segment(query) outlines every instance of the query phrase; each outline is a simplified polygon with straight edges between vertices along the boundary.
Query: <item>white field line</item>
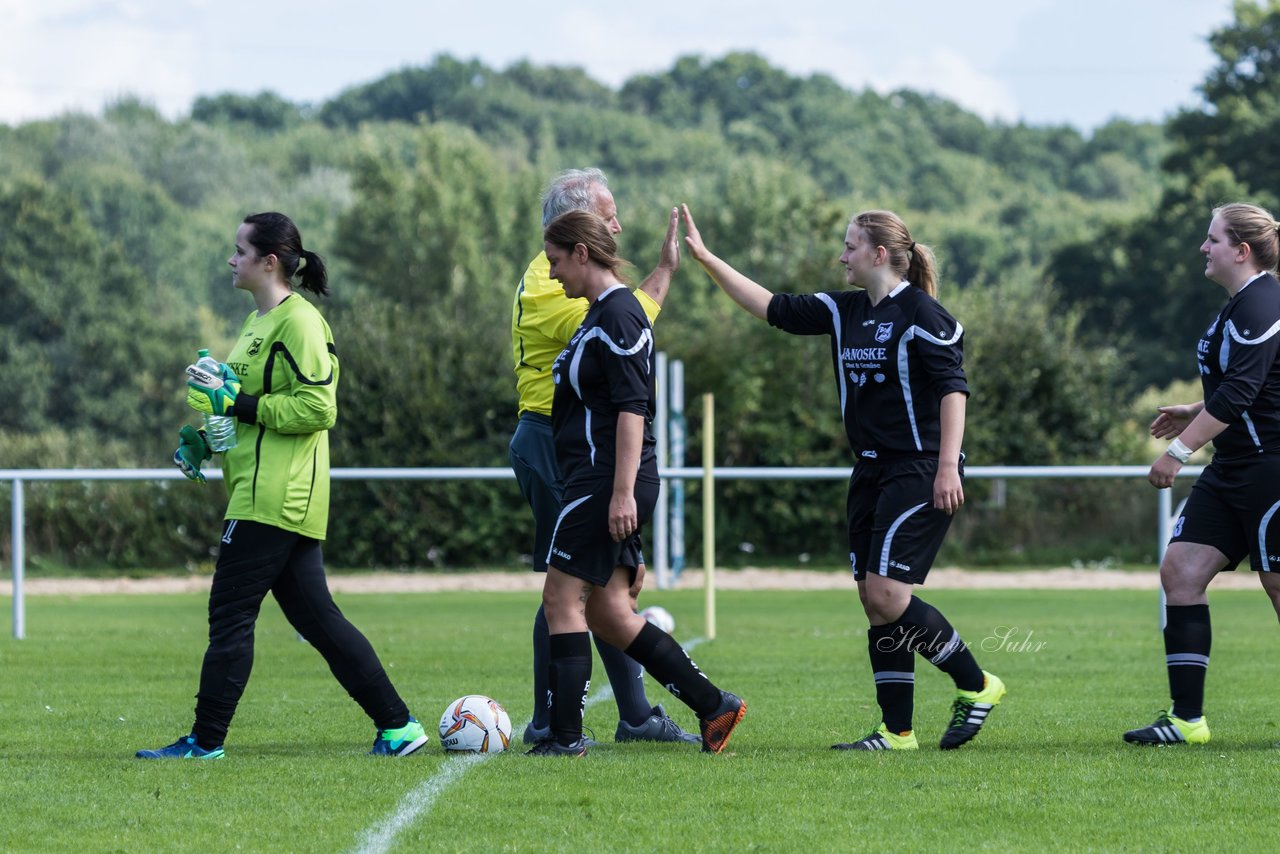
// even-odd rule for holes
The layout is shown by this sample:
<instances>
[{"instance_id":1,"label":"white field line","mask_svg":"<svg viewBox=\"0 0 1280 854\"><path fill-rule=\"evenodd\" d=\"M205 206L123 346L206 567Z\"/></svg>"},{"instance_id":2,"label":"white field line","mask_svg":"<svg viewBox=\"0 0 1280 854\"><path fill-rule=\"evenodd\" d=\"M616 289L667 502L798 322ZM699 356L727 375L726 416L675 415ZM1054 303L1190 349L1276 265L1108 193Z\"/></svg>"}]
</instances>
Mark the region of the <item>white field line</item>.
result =
<instances>
[{"instance_id":1,"label":"white field line","mask_svg":"<svg viewBox=\"0 0 1280 854\"><path fill-rule=\"evenodd\" d=\"M430 810L440 795L470 769L498 755L491 753L481 754L467 754L450 758L435 774L407 793L395 810L382 821L366 830L360 836L360 842L353 854L382 854L391 850L397 836ZM586 700L584 710L613 697L613 692L606 679ZM683 644L685 651L691 651L706 639L698 636ZM512 735L513 743L530 722L526 720L513 728Z\"/></svg>"}]
</instances>

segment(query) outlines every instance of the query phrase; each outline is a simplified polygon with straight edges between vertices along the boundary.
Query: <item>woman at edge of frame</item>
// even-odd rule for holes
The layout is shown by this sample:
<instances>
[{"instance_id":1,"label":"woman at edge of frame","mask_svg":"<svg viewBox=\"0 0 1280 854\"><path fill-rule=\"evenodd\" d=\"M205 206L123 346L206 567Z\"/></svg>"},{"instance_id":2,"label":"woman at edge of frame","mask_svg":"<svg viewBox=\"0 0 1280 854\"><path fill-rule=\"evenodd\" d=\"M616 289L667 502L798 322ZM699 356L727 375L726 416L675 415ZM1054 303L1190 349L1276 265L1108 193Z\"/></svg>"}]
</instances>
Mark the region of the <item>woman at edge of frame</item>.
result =
<instances>
[{"instance_id":1,"label":"woman at edge of frame","mask_svg":"<svg viewBox=\"0 0 1280 854\"><path fill-rule=\"evenodd\" d=\"M1154 745L1209 742L1211 733L1202 709L1212 636L1207 587L1220 571L1232 571L1247 555L1276 611L1280 615L1280 452L1280 284L1274 274L1280 257L1280 225L1269 211L1247 203L1232 203L1215 208L1201 250L1206 262L1204 276L1225 289L1228 300L1198 341L1197 357L1204 398L1196 403L1161 406L1149 429L1152 437L1172 440L1168 448L1150 467L1148 481L1158 489L1171 487L1179 470L1197 450L1213 440L1215 452L1211 462L1197 479L1177 521L1160 567L1161 584L1166 596L1164 639L1171 703L1151 725L1127 731L1122 737L1128 743Z\"/></svg>"}]
</instances>

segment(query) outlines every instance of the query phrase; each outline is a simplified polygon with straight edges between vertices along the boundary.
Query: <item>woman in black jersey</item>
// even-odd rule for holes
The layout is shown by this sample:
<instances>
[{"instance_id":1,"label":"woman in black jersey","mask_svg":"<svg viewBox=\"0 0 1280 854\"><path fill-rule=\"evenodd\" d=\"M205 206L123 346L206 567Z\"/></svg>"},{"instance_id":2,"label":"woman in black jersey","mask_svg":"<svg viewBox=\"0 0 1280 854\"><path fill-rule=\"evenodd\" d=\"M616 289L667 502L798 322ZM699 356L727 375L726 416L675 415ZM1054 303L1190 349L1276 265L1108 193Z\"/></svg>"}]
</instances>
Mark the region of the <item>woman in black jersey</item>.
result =
<instances>
[{"instance_id":1,"label":"woman in black jersey","mask_svg":"<svg viewBox=\"0 0 1280 854\"><path fill-rule=\"evenodd\" d=\"M551 736L528 751L535 755L584 755L590 743L582 734L583 710L592 667L590 631L639 663L699 716L704 751L719 753L747 709L743 700L708 681L673 638L634 613L629 589L643 580L639 528L652 517L659 486L654 441L649 425L655 411L653 330L639 302L619 280L620 260L613 235L598 214L573 210L554 219L543 234L551 278L560 281L568 298L586 298L591 305L581 325L553 364L552 425L558 466L564 481L564 502L552 535L543 598L550 633L549 692Z\"/></svg>"},{"instance_id":2,"label":"woman in black jersey","mask_svg":"<svg viewBox=\"0 0 1280 854\"><path fill-rule=\"evenodd\" d=\"M687 205L683 208L687 247L715 282L746 311L791 334L830 335L842 419L857 460L850 480L847 508L850 559L868 622L868 648L883 722L864 738L832 747L857 750L915 749L919 746L913 730L914 656L917 652L953 678L958 692L940 748L955 749L975 736L1006 690L1000 679L981 670L957 632L937 609L913 595L914 585L923 584L954 513L963 502L961 445L968 391L962 366L962 327L935 301L934 260L929 248L915 243L899 217L889 211L870 211L854 216L848 227L841 259L851 291L810 294L773 294L710 252L703 243Z\"/></svg>"},{"instance_id":3,"label":"woman in black jersey","mask_svg":"<svg viewBox=\"0 0 1280 854\"><path fill-rule=\"evenodd\" d=\"M1149 431L1156 438L1173 440L1168 449L1150 467L1149 482L1157 488L1167 488L1194 451L1213 440L1214 458L1195 483L1175 526L1159 571L1166 598L1164 641L1172 704L1152 725L1125 732L1124 741L1140 744L1207 743L1211 737L1202 707L1212 637L1206 588L1219 571L1232 570L1246 556L1280 615L1280 429L1280 286L1274 273L1280 256L1280 226L1267 210L1238 202L1214 209L1206 240L1200 248L1206 259L1205 276L1227 290L1228 301L1198 341L1197 356L1204 398L1198 403L1160 407Z\"/></svg>"}]
</instances>

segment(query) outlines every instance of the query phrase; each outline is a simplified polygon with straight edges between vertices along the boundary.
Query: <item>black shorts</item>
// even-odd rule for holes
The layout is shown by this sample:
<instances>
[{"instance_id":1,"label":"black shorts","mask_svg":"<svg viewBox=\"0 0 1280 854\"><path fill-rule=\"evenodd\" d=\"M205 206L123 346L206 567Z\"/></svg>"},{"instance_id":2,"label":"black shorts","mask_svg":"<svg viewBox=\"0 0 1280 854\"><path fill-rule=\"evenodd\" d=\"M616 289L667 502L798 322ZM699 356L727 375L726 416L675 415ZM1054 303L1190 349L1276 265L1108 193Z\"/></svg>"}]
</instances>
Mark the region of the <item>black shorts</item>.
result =
<instances>
[{"instance_id":1,"label":"black shorts","mask_svg":"<svg viewBox=\"0 0 1280 854\"><path fill-rule=\"evenodd\" d=\"M1248 554L1253 571L1280 571L1280 455L1260 455L1252 459L1223 463L1215 459L1204 471L1193 486L1182 513L1175 522L1170 543L1187 542L1211 546L1224 554L1228 562L1223 571L1234 570L1241 560Z\"/></svg>"},{"instance_id":2,"label":"black shorts","mask_svg":"<svg viewBox=\"0 0 1280 854\"><path fill-rule=\"evenodd\" d=\"M848 535L851 565L856 579L861 581L870 573L913 584L923 584L952 521L952 516L933 507L933 491L938 465L936 460L908 460L892 462L860 461L855 465L850 479L847 503Z\"/></svg>"},{"instance_id":3,"label":"black shorts","mask_svg":"<svg viewBox=\"0 0 1280 854\"><path fill-rule=\"evenodd\" d=\"M546 561L552 567L598 586L606 586L618 566L626 567L630 572L629 583L634 582L638 566L643 564L640 530L652 517L658 496L659 482L639 479L634 487L639 525L635 533L621 542L614 542L609 530L608 517L614 481L611 477L568 482L566 486L564 504L556 523Z\"/></svg>"}]
</instances>

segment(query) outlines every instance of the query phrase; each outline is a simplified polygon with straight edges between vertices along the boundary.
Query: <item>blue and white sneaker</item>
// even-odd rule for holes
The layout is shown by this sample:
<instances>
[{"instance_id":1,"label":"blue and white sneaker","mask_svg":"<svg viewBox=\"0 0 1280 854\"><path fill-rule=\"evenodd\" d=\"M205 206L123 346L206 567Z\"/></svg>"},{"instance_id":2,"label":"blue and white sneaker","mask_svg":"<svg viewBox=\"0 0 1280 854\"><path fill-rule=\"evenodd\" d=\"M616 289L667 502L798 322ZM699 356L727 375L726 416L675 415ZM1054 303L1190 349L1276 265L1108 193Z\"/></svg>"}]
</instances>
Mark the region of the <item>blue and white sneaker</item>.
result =
<instances>
[{"instance_id":1,"label":"blue and white sneaker","mask_svg":"<svg viewBox=\"0 0 1280 854\"><path fill-rule=\"evenodd\" d=\"M405 756L411 754L427 743L428 737L423 727L414 717L410 716L405 726L395 729L383 729L378 731L370 754L380 756Z\"/></svg>"},{"instance_id":2,"label":"blue and white sneaker","mask_svg":"<svg viewBox=\"0 0 1280 854\"><path fill-rule=\"evenodd\" d=\"M199 746L193 733L183 737L168 746L153 750L138 750L135 757L142 759L190 759L211 760L222 759L224 755L224 749L220 746L207 750Z\"/></svg>"}]
</instances>

